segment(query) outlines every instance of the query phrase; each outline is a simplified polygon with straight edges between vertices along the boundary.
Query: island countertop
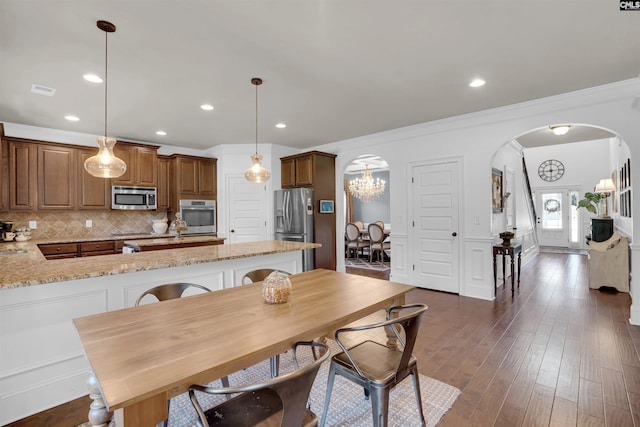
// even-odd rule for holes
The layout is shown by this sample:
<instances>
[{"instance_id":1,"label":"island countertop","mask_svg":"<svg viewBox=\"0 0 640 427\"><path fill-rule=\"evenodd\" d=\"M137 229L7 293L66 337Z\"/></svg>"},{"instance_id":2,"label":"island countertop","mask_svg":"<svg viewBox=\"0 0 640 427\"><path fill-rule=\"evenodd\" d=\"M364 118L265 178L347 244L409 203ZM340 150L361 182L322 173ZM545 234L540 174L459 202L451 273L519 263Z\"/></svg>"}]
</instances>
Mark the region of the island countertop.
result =
<instances>
[{"instance_id":1,"label":"island countertop","mask_svg":"<svg viewBox=\"0 0 640 427\"><path fill-rule=\"evenodd\" d=\"M320 244L270 240L264 241L206 246L143 252L51 260L46 260L37 246L37 241L6 243L0 246L0 251L9 252L26 250L26 253L14 253L1 256L3 264L3 273L0 279L0 289L13 288L94 277L165 268L187 265L212 262L318 248Z\"/></svg>"}]
</instances>

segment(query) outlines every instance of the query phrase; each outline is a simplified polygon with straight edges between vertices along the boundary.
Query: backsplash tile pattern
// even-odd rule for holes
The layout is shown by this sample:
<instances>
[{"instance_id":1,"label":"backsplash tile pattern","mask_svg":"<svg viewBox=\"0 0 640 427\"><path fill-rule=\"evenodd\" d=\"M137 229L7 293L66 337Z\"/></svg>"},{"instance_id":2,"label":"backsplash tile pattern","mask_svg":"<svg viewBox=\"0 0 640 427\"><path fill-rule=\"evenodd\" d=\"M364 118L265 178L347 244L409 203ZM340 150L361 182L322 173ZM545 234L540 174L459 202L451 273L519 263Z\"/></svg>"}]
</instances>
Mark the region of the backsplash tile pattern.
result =
<instances>
[{"instance_id":1,"label":"backsplash tile pattern","mask_svg":"<svg viewBox=\"0 0 640 427\"><path fill-rule=\"evenodd\" d=\"M166 212L146 211L57 211L55 212L0 212L0 221L14 221L14 229L29 226L29 221L37 221L37 229L33 229L31 233L32 239L70 238L87 239L109 237L114 233L144 234L152 232L152 219L163 219L167 218ZM92 227L86 228L86 220L92 220Z\"/></svg>"}]
</instances>

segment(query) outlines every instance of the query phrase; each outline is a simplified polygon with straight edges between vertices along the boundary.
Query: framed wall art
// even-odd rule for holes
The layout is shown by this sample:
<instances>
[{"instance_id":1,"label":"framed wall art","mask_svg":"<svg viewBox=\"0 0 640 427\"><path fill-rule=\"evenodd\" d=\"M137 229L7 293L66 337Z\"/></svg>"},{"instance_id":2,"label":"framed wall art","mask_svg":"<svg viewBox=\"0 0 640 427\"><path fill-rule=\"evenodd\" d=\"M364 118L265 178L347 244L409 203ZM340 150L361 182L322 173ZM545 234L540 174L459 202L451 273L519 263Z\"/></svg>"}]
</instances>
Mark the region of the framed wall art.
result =
<instances>
[{"instance_id":1,"label":"framed wall art","mask_svg":"<svg viewBox=\"0 0 640 427\"><path fill-rule=\"evenodd\" d=\"M503 210L503 173L500 169L492 168L491 182L492 188L492 207L493 213L501 213Z\"/></svg>"}]
</instances>

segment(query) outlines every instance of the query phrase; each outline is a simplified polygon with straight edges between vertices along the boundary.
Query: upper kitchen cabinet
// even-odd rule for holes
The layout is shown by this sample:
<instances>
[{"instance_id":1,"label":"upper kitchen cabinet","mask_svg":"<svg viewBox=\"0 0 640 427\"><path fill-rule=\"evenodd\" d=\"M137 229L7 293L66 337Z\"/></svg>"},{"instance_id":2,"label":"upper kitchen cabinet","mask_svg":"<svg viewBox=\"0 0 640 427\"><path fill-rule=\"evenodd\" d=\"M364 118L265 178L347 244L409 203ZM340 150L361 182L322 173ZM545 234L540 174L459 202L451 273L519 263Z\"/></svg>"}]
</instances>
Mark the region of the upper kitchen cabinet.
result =
<instances>
[{"instance_id":1,"label":"upper kitchen cabinet","mask_svg":"<svg viewBox=\"0 0 640 427\"><path fill-rule=\"evenodd\" d=\"M170 196L172 205L177 205L178 200L183 199L194 199L215 200L217 195L217 169L216 167L217 159L182 155L171 155L171 187Z\"/></svg>"},{"instance_id":2,"label":"upper kitchen cabinet","mask_svg":"<svg viewBox=\"0 0 640 427\"><path fill-rule=\"evenodd\" d=\"M8 141L9 185L9 210L32 210L36 209L36 192L37 150L36 145L24 142Z\"/></svg>"},{"instance_id":3,"label":"upper kitchen cabinet","mask_svg":"<svg viewBox=\"0 0 640 427\"><path fill-rule=\"evenodd\" d=\"M289 156L281 158L281 188L313 187L318 183L330 175L332 180L334 180L335 170L335 155L316 151L312 151L306 153Z\"/></svg>"},{"instance_id":4,"label":"upper kitchen cabinet","mask_svg":"<svg viewBox=\"0 0 640 427\"><path fill-rule=\"evenodd\" d=\"M171 175L170 170L171 158L167 156L158 155L158 174L157 197L157 211L169 211L171 207L170 203Z\"/></svg>"},{"instance_id":5,"label":"upper kitchen cabinet","mask_svg":"<svg viewBox=\"0 0 640 427\"><path fill-rule=\"evenodd\" d=\"M77 205L78 209L107 210L111 209L110 183L108 179L95 177L88 173L84 168L84 162L90 157L95 155L95 149L77 149L77 164L76 171L78 172L77 189L78 200Z\"/></svg>"},{"instance_id":6,"label":"upper kitchen cabinet","mask_svg":"<svg viewBox=\"0 0 640 427\"><path fill-rule=\"evenodd\" d=\"M114 185L142 186L157 187L158 183L158 168L157 151L158 147L154 146L117 142L114 148L114 154L125 162L127 166L127 171L121 176L110 181Z\"/></svg>"},{"instance_id":7,"label":"upper kitchen cabinet","mask_svg":"<svg viewBox=\"0 0 640 427\"><path fill-rule=\"evenodd\" d=\"M76 187L76 149L53 145L37 145L37 197L39 210L65 210L74 209L75 205Z\"/></svg>"}]
</instances>

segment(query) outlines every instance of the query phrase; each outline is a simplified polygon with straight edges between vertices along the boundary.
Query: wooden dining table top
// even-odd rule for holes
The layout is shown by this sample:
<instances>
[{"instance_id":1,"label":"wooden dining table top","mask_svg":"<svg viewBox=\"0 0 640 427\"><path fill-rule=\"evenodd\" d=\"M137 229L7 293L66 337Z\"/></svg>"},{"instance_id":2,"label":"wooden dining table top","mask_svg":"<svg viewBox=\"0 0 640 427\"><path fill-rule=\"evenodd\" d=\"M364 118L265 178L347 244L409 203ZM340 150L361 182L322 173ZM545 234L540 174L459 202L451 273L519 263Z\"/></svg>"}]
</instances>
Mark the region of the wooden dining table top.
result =
<instances>
[{"instance_id":1,"label":"wooden dining table top","mask_svg":"<svg viewBox=\"0 0 640 427\"><path fill-rule=\"evenodd\" d=\"M191 384L204 384L289 350L296 341L309 340L332 333L336 329L392 304L403 303L405 295L413 286L327 270L319 269L290 276L292 290L289 302L282 304L268 304L263 302L260 282L244 286L77 318L73 320L93 372L97 379L104 402L109 410L124 408L158 395L164 395L165 399L185 392Z\"/></svg>"}]
</instances>

